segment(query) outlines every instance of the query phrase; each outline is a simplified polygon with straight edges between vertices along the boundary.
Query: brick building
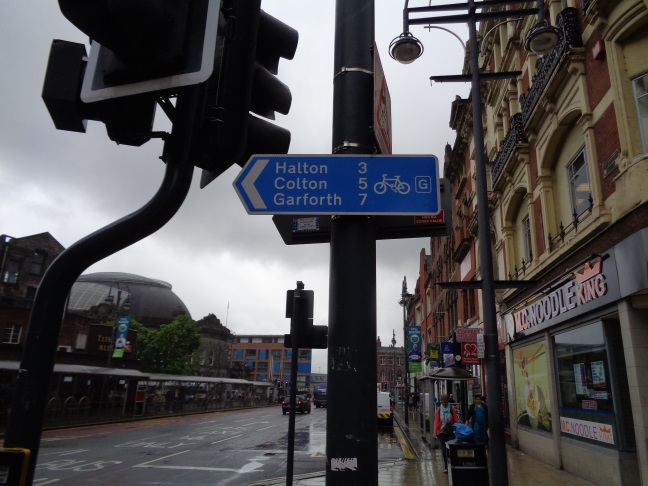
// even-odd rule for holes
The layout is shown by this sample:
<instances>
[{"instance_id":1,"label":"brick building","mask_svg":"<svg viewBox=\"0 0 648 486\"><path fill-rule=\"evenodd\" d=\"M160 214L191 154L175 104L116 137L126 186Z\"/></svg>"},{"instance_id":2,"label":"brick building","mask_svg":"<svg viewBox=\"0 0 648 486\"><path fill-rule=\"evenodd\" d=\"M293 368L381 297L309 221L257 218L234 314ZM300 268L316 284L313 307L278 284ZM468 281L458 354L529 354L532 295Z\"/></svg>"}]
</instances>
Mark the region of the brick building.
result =
<instances>
[{"instance_id":1,"label":"brick building","mask_svg":"<svg viewBox=\"0 0 648 486\"><path fill-rule=\"evenodd\" d=\"M183 302L173 291L169 283L136 275L117 272L99 272L80 276L71 289L58 340L56 362L63 364L79 364L104 367L138 368L137 352L137 332L131 329L128 334L129 346L122 358L108 359L112 349L112 337L114 330L110 323L114 320L117 308L125 309L124 304L128 303L128 314L145 326L156 329L162 324L172 322L178 315L190 313ZM3 361L16 362L21 360L32 305L40 282L48 267L65 249L49 232L17 238L4 235L0 236L0 355ZM194 355L194 364L198 365L201 376L227 376L230 346L228 341L230 333L215 316L210 315L198 321L201 338L201 346Z\"/></svg>"},{"instance_id":2,"label":"brick building","mask_svg":"<svg viewBox=\"0 0 648 486\"><path fill-rule=\"evenodd\" d=\"M392 392L395 388L399 388L403 386L404 378L404 347L382 346L379 336L376 341L377 349L377 386L381 391ZM394 332L393 339L397 339Z\"/></svg>"},{"instance_id":3,"label":"brick building","mask_svg":"<svg viewBox=\"0 0 648 486\"><path fill-rule=\"evenodd\" d=\"M247 379L264 382L279 383L285 388L285 382L290 381L292 350L284 348L284 335L235 335L232 339L232 351L230 367L234 369L246 369ZM298 392L311 393L311 378L312 350L300 349L298 353L298 363L297 386Z\"/></svg>"}]
</instances>

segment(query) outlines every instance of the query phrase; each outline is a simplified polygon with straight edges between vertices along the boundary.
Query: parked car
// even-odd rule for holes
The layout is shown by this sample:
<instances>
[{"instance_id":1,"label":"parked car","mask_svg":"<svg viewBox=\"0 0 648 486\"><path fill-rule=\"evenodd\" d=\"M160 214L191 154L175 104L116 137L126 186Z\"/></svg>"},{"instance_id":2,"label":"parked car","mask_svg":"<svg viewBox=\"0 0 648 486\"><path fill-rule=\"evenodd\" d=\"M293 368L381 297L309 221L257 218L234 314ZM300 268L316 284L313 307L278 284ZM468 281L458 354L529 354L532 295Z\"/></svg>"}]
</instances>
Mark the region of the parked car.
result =
<instances>
[{"instance_id":1,"label":"parked car","mask_svg":"<svg viewBox=\"0 0 648 486\"><path fill-rule=\"evenodd\" d=\"M311 403L309 399L302 395L297 395L295 405L295 411L303 413L311 413ZM282 402L282 413L285 414L290 411L290 400L287 396Z\"/></svg>"}]
</instances>

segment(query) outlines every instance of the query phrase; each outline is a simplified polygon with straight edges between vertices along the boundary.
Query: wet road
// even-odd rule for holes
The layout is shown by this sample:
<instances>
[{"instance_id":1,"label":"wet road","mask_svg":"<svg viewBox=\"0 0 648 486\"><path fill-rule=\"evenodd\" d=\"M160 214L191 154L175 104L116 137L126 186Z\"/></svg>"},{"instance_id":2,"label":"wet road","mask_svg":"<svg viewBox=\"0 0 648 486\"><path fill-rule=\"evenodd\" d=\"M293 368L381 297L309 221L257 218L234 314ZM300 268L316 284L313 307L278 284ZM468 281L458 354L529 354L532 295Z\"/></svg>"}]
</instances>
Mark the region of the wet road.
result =
<instances>
[{"instance_id":1,"label":"wet road","mask_svg":"<svg viewBox=\"0 0 648 486\"><path fill-rule=\"evenodd\" d=\"M61 484L87 485L100 483L104 485L247 485L262 479L284 477L286 470L288 435L288 416L282 415L280 407L164 418L138 422L123 423L44 432L37 465L34 485ZM313 409L311 414L296 415L294 474L299 475L325 470L326 409ZM379 429L379 461L404 458L398 439L389 429Z\"/></svg>"}]
</instances>

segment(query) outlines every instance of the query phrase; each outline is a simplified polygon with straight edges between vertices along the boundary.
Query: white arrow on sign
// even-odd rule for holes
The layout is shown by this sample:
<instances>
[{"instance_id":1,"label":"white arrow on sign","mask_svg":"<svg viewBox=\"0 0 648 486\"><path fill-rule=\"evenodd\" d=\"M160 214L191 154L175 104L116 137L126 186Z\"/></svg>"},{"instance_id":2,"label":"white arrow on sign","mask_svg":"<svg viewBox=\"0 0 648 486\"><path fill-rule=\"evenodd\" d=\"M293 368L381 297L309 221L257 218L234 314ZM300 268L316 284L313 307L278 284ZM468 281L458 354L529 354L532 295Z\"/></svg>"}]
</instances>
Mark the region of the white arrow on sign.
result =
<instances>
[{"instance_id":1,"label":"white arrow on sign","mask_svg":"<svg viewBox=\"0 0 648 486\"><path fill-rule=\"evenodd\" d=\"M268 163L269 159L258 159L248 174L241 183L252 204L255 209L266 209L267 207L264 202L255 186L256 181Z\"/></svg>"}]
</instances>

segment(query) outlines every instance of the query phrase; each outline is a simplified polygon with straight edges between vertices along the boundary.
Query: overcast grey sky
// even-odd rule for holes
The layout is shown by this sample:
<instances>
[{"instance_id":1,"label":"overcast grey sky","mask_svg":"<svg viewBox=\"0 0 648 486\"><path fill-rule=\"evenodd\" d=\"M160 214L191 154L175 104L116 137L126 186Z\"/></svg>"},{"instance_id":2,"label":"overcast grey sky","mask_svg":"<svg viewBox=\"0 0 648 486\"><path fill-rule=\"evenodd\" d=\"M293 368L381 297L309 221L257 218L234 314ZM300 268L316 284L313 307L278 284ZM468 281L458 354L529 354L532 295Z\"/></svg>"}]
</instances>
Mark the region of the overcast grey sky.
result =
<instances>
[{"instance_id":1,"label":"overcast grey sky","mask_svg":"<svg viewBox=\"0 0 648 486\"><path fill-rule=\"evenodd\" d=\"M55 0L32 0L28 2L2 2L0 9L0 55L4 67L0 82L3 99L0 124L0 233L18 237L49 231L65 247L142 206L151 198L160 184L164 169L159 159L162 143L154 140L139 148L117 146L108 139L103 123L89 122L86 134L56 131L40 95L52 38L87 43L87 38L63 17ZM279 334L288 332L289 322L284 318L286 293L299 280L315 292L315 324L328 324L329 244L285 246L269 216L248 216L231 185L240 168L233 167L203 190L199 189L200 170L196 170L189 197L172 221L154 235L90 267L86 272L113 271L133 273L169 282L197 320L212 312L236 334L260 333ZM464 60L460 43L446 32L415 26L410 30L426 45L424 56L411 65L402 65L388 57L389 42L402 31L402 0L376 0L376 40L392 100L393 154L434 154L442 160L445 143L454 143L455 135L448 126L451 102L457 94L466 97L470 88L464 84L429 85L430 74L459 74ZM291 154L331 154L332 94L335 1L331 0L263 0L262 8L299 31L300 39L294 61L280 61L279 76L292 90L293 102L288 116L277 115L277 122L292 132ZM402 279L406 274L411 291L417 278L420 249L429 249L428 238L377 241L377 331L384 345L388 345L395 328L399 347L402 343L402 310L398 304ZM314 351L313 372L326 372L326 351ZM467 38L465 26L451 27L463 38ZM167 126L159 109L160 127ZM427 5L423 0L409 6Z\"/></svg>"}]
</instances>

